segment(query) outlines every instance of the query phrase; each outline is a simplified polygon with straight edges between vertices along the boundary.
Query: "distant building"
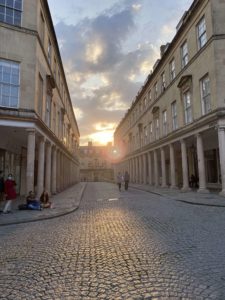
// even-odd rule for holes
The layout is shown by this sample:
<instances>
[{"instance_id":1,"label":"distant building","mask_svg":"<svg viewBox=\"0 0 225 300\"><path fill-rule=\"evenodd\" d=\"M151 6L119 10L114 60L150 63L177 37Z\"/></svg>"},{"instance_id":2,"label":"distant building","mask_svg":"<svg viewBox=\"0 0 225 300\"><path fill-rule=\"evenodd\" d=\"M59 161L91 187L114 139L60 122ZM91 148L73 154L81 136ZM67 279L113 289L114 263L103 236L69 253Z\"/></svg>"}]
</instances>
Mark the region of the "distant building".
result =
<instances>
[{"instance_id":1,"label":"distant building","mask_svg":"<svg viewBox=\"0 0 225 300\"><path fill-rule=\"evenodd\" d=\"M113 181L114 175L112 158L113 152L113 147L111 142L106 146L93 146L92 142L89 142L87 146L80 146L80 181Z\"/></svg>"},{"instance_id":2,"label":"distant building","mask_svg":"<svg viewBox=\"0 0 225 300\"><path fill-rule=\"evenodd\" d=\"M123 157L115 169L122 171L129 169L132 182L157 186L175 188L180 187L183 191L188 190L190 186L198 188L198 192L207 192L208 188L220 189L225 196L225 57L225 28L224 24L225 16L225 1L213 0L195 0L188 11L184 14L177 27L177 32L171 43L161 47L161 57L154 66L153 72L149 75L130 108L117 128L114 135L115 146L123 153Z\"/></svg>"},{"instance_id":3,"label":"distant building","mask_svg":"<svg viewBox=\"0 0 225 300\"><path fill-rule=\"evenodd\" d=\"M55 33L47 1L41 0L17 0L13 1L0 1L0 138L0 168L6 176L11 172L15 177L17 184L17 192L22 195L26 194L31 190L36 190L39 196L44 188L50 193L55 193L64 189L79 180L79 162L78 157L79 131L74 114Z\"/></svg>"}]
</instances>

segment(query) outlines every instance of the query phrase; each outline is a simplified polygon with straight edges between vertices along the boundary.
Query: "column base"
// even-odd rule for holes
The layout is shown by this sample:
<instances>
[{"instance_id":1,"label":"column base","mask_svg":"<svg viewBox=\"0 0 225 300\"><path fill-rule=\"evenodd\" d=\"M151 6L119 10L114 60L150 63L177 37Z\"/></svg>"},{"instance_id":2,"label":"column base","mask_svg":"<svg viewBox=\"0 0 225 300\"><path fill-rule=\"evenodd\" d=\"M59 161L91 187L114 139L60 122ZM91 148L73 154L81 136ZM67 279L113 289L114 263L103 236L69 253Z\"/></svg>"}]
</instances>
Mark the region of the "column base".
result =
<instances>
[{"instance_id":1,"label":"column base","mask_svg":"<svg viewBox=\"0 0 225 300\"><path fill-rule=\"evenodd\" d=\"M199 193L201 193L205 194L209 193L209 190L205 188L200 188L196 191Z\"/></svg>"},{"instance_id":2,"label":"column base","mask_svg":"<svg viewBox=\"0 0 225 300\"><path fill-rule=\"evenodd\" d=\"M225 189L223 190L218 194L221 196L225 197Z\"/></svg>"},{"instance_id":3,"label":"column base","mask_svg":"<svg viewBox=\"0 0 225 300\"><path fill-rule=\"evenodd\" d=\"M162 185L161 188L168 188L168 185L164 184L166 185Z\"/></svg>"},{"instance_id":4,"label":"column base","mask_svg":"<svg viewBox=\"0 0 225 300\"><path fill-rule=\"evenodd\" d=\"M183 187L182 189L181 187L181 192L190 192L191 190L191 188L189 187Z\"/></svg>"},{"instance_id":5,"label":"column base","mask_svg":"<svg viewBox=\"0 0 225 300\"><path fill-rule=\"evenodd\" d=\"M174 185L175 186L170 186L170 189L176 190L180 189L178 187Z\"/></svg>"}]
</instances>

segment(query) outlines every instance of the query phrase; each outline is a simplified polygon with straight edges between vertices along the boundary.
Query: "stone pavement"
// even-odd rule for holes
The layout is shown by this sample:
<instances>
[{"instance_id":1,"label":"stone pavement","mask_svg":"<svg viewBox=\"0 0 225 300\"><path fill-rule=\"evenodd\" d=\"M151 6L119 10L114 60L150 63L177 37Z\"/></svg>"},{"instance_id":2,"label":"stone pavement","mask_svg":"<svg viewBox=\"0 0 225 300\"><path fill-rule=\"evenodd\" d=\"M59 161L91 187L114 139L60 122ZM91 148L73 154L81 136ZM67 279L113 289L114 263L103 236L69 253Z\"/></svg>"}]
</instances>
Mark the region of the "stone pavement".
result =
<instances>
[{"instance_id":1,"label":"stone pavement","mask_svg":"<svg viewBox=\"0 0 225 300\"><path fill-rule=\"evenodd\" d=\"M25 199L17 199L14 203L13 201L13 206L12 213L6 214L0 213L0 226L12 224L17 224L42 220L54 218L60 216L65 215L74 211L79 207L79 204L86 186L86 183L79 183L75 185L58 194L51 197L50 200L52 203L53 208L43 209L42 211L22 210L18 210L18 205L21 203L25 203Z\"/></svg>"},{"instance_id":2,"label":"stone pavement","mask_svg":"<svg viewBox=\"0 0 225 300\"><path fill-rule=\"evenodd\" d=\"M218 195L220 194L215 192L203 193L198 193L197 191L191 190L188 192L182 192L182 191L178 189L162 188L156 188L152 186L141 184L130 184L130 188L133 188L149 192L150 193L165 197L169 200L170 199L182 202L189 204L196 205L212 206L219 207L225 207L225 197Z\"/></svg>"}]
</instances>

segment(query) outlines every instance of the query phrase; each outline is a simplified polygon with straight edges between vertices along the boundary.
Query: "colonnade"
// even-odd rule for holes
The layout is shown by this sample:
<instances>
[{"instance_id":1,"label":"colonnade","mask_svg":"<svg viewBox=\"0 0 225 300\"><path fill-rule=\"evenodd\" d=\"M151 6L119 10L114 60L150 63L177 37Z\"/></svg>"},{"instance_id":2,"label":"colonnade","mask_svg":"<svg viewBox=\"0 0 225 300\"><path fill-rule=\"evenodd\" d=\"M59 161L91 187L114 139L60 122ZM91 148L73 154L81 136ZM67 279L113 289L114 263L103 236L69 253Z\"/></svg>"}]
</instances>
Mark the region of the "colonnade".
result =
<instances>
[{"instance_id":1,"label":"colonnade","mask_svg":"<svg viewBox=\"0 0 225 300\"><path fill-rule=\"evenodd\" d=\"M35 158L37 154L38 165L37 166L37 184L36 189L38 198L45 189L49 194L55 194L65 189L78 181L79 175L79 169L78 162L70 155L63 149L57 147L54 143L42 136L37 135L36 130L32 129L28 129L27 132L28 135L27 140L27 157L26 180L26 192L33 191L35 190L34 184L35 180Z\"/></svg>"},{"instance_id":2,"label":"colonnade","mask_svg":"<svg viewBox=\"0 0 225 300\"><path fill-rule=\"evenodd\" d=\"M182 191L187 191L190 189L189 184L188 155L187 151L188 145L188 137L186 137L161 146L161 147L154 148L141 152L132 156L131 155L122 162L116 166L116 172L120 171L123 173L127 170L130 175L130 180L132 183L153 185L156 187L160 186L165 188L169 186L172 190L178 188L178 184L176 176L177 163L181 164L182 171L181 173L182 178L179 178L179 182L183 183L181 187ZM198 192L207 193L207 189L204 150L203 139L203 132L200 132L190 137L193 139L194 137L197 150L197 163L199 182ZM225 126L218 126L218 143L220 162L220 166L222 189L221 194L225 196ZM181 158L176 157L178 147L181 154ZM167 162L166 157L165 153L167 153Z\"/></svg>"}]
</instances>

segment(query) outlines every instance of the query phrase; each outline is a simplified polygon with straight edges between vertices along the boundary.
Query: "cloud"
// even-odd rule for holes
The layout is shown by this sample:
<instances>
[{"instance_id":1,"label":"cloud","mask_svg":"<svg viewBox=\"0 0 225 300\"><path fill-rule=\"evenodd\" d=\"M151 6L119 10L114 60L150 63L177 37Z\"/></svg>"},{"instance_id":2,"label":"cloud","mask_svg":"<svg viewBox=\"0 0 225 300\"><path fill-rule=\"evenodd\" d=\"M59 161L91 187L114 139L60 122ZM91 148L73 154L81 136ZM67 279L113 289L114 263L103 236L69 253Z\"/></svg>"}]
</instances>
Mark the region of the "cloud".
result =
<instances>
[{"instance_id":1,"label":"cloud","mask_svg":"<svg viewBox=\"0 0 225 300\"><path fill-rule=\"evenodd\" d=\"M81 134L81 144L86 143L89 137L96 138L99 132L103 133L102 127L96 127L96 124L104 124L106 133L110 136L113 129L110 129L111 124L117 124L121 119L135 97L143 82L150 72L155 62L159 55L159 43L172 34L173 22L168 18L163 26L153 26L153 20L137 25L137 21L146 9L148 1L144 0L137 1L126 0L115 3L111 8L105 10L95 17L85 17L75 24L67 24L61 20L55 27L63 59L65 71L79 127ZM128 43L135 35L132 45Z\"/></svg>"}]
</instances>

